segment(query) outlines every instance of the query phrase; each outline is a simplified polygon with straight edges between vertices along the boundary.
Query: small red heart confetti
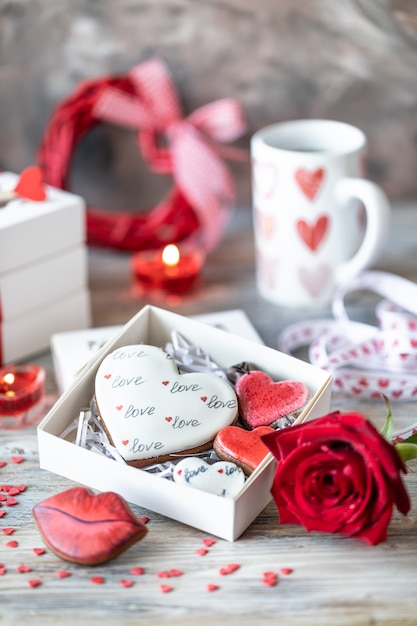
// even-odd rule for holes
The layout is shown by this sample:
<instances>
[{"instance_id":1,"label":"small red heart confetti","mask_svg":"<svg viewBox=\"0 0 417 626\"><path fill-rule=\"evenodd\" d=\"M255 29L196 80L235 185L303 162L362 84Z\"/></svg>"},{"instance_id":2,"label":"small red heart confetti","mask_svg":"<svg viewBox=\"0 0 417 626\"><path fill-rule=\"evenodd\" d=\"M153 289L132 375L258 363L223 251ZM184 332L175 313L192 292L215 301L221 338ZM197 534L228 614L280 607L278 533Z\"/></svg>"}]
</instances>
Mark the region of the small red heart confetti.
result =
<instances>
[{"instance_id":1,"label":"small red heart confetti","mask_svg":"<svg viewBox=\"0 0 417 626\"><path fill-rule=\"evenodd\" d=\"M22 456L12 456L11 458L11 462L17 464L23 463L22 462L26 459Z\"/></svg>"},{"instance_id":2,"label":"small red heart confetti","mask_svg":"<svg viewBox=\"0 0 417 626\"><path fill-rule=\"evenodd\" d=\"M71 572L64 570L59 570L57 573L57 577L61 579L69 577L72 575Z\"/></svg>"},{"instance_id":3,"label":"small red heart confetti","mask_svg":"<svg viewBox=\"0 0 417 626\"><path fill-rule=\"evenodd\" d=\"M17 489L18 489L20 493L26 490L26 485L24 484L22 484L17 487Z\"/></svg>"},{"instance_id":4,"label":"small red heart confetti","mask_svg":"<svg viewBox=\"0 0 417 626\"><path fill-rule=\"evenodd\" d=\"M236 564L228 564L228 565L220 569L219 572L222 575L228 575L236 571L240 568L240 565Z\"/></svg>"},{"instance_id":5,"label":"small red heart confetti","mask_svg":"<svg viewBox=\"0 0 417 626\"><path fill-rule=\"evenodd\" d=\"M204 548L200 548L195 551L197 555L204 556L208 553L208 550Z\"/></svg>"},{"instance_id":6,"label":"small red heart confetti","mask_svg":"<svg viewBox=\"0 0 417 626\"><path fill-rule=\"evenodd\" d=\"M8 491L8 495L11 496L19 495L20 493L20 492L19 488L15 487L11 487Z\"/></svg>"},{"instance_id":7,"label":"small red heart confetti","mask_svg":"<svg viewBox=\"0 0 417 626\"><path fill-rule=\"evenodd\" d=\"M289 567L283 567L285 568L280 568L280 573L284 575L288 575L292 573L293 571L293 569Z\"/></svg>"},{"instance_id":8,"label":"small red heart confetti","mask_svg":"<svg viewBox=\"0 0 417 626\"><path fill-rule=\"evenodd\" d=\"M142 575L145 573L144 568L140 567L135 567L130 570L130 572L131 574L136 575Z\"/></svg>"},{"instance_id":9,"label":"small red heart confetti","mask_svg":"<svg viewBox=\"0 0 417 626\"><path fill-rule=\"evenodd\" d=\"M170 576L169 572L167 571L161 571L157 573L157 577L160 578L169 578Z\"/></svg>"},{"instance_id":10,"label":"small red heart confetti","mask_svg":"<svg viewBox=\"0 0 417 626\"><path fill-rule=\"evenodd\" d=\"M128 445L129 441L130 440L122 440L122 444L125 446Z\"/></svg>"},{"instance_id":11,"label":"small red heart confetti","mask_svg":"<svg viewBox=\"0 0 417 626\"><path fill-rule=\"evenodd\" d=\"M0 461L0 468L2 468L6 466L7 464L7 462L5 461Z\"/></svg>"},{"instance_id":12,"label":"small red heart confetti","mask_svg":"<svg viewBox=\"0 0 417 626\"><path fill-rule=\"evenodd\" d=\"M2 576L6 574L7 572L6 568L2 565L0 563L0 576Z\"/></svg>"},{"instance_id":13,"label":"small red heart confetti","mask_svg":"<svg viewBox=\"0 0 417 626\"><path fill-rule=\"evenodd\" d=\"M6 495L0 493L0 502L2 501L6 501L7 497L8 496L4 496Z\"/></svg>"},{"instance_id":14,"label":"small red heart confetti","mask_svg":"<svg viewBox=\"0 0 417 626\"><path fill-rule=\"evenodd\" d=\"M224 474L224 470L222 469L218 469L218 471L217 469L218 473L222 474L223 472Z\"/></svg>"},{"instance_id":15,"label":"small red heart confetti","mask_svg":"<svg viewBox=\"0 0 417 626\"><path fill-rule=\"evenodd\" d=\"M5 528L3 528L1 529L3 534L8 535L10 535L14 533L15 532L15 528L9 527Z\"/></svg>"},{"instance_id":16,"label":"small red heart confetti","mask_svg":"<svg viewBox=\"0 0 417 626\"><path fill-rule=\"evenodd\" d=\"M42 583L43 582L39 579L31 579L33 580L29 580L28 583L30 587L35 588L41 585Z\"/></svg>"},{"instance_id":17,"label":"small red heart confetti","mask_svg":"<svg viewBox=\"0 0 417 626\"><path fill-rule=\"evenodd\" d=\"M134 585L134 581L133 580L121 579L120 578L119 583L120 585L126 588L132 587Z\"/></svg>"},{"instance_id":18,"label":"small red heart confetti","mask_svg":"<svg viewBox=\"0 0 417 626\"><path fill-rule=\"evenodd\" d=\"M207 401L207 396L202 396L201 399L204 403L205 402Z\"/></svg>"},{"instance_id":19,"label":"small red heart confetti","mask_svg":"<svg viewBox=\"0 0 417 626\"><path fill-rule=\"evenodd\" d=\"M165 418L165 421L170 422L171 422L173 418L170 416L169 416Z\"/></svg>"},{"instance_id":20,"label":"small red heart confetti","mask_svg":"<svg viewBox=\"0 0 417 626\"><path fill-rule=\"evenodd\" d=\"M169 572L170 576L176 577L181 576L183 575L183 571L178 569L171 569Z\"/></svg>"},{"instance_id":21,"label":"small red heart confetti","mask_svg":"<svg viewBox=\"0 0 417 626\"><path fill-rule=\"evenodd\" d=\"M1 518L7 514L7 511L5 510L0 510L0 518Z\"/></svg>"},{"instance_id":22,"label":"small red heart confetti","mask_svg":"<svg viewBox=\"0 0 417 626\"><path fill-rule=\"evenodd\" d=\"M91 578L90 577L90 582L94 584L103 584L105 581L104 577L100 576L95 576Z\"/></svg>"},{"instance_id":23,"label":"small red heart confetti","mask_svg":"<svg viewBox=\"0 0 417 626\"><path fill-rule=\"evenodd\" d=\"M219 586L215 584L207 584L207 588L206 586L208 592L212 592L218 590L219 588Z\"/></svg>"},{"instance_id":24,"label":"small red heart confetti","mask_svg":"<svg viewBox=\"0 0 417 626\"><path fill-rule=\"evenodd\" d=\"M169 381L162 381L162 384L166 386L169 384Z\"/></svg>"},{"instance_id":25,"label":"small red heart confetti","mask_svg":"<svg viewBox=\"0 0 417 626\"><path fill-rule=\"evenodd\" d=\"M19 573L27 573L32 571L31 567L25 564L20 564L22 565L18 566L16 571Z\"/></svg>"},{"instance_id":26,"label":"small red heart confetti","mask_svg":"<svg viewBox=\"0 0 417 626\"><path fill-rule=\"evenodd\" d=\"M139 521L146 525L150 520L150 518L146 516L141 516L143 517L139 517Z\"/></svg>"},{"instance_id":27,"label":"small red heart confetti","mask_svg":"<svg viewBox=\"0 0 417 626\"><path fill-rule=\"evenodd\" d=\"M44 554L45 554L46 551L45 548L33 548L33 551L35 555L40 556Z\"/></svg>"},{"instance_id":28,"label":"small red heart confetti","mask_svg":"<svg viewBox=\"0 0 417 626\"><path fill-rule=\"evenodd\" d=\"M15 548L19 545L17 541L13 540L11 541L10 541L5 544L7 546L5 547Z\"/></svg>"},{"instance_id":29,"label":"small red heart confetti","mask_svg":"<svg viewBox=\"0 0 417 626\"><path fill-rule=\"evenodd\" d=\"M107 374L105 375L104 376L105 379L110 379L111 378L111 374Z\"/></svg>"},{"instance_id":30,"label":"small red heart confetti","mask_svg":"<svg viewBox=\"0 0 417 626\"><path fill-rule=\"evenodd\" d=\"M265 572L263 576L262 583L267 586L274 586L276 585L278 581L278 577L276 573L272 571L268 571L270 572Z\"/></svg>"},{"instance_id":31,"label":"small red heart confetti","mask_svg":"<svg viewBox=\"0 0 417 626\"><path fill-rule=\"evenodd\" d=\"M209 547L213 546L216 542L216 540L211 538L207 538L203 540L203 544L208 547Z\"/></svg>"},{"instance_id":32,"label":"small red heart confetti","mask_svg":"<svg viewBox=\"0 0 417 626\"><path fill-rule=\"evenodd\" d=\"M173 591L173 587L169 585L165 584L161 585L160 586L160 591L163 593L168 593L172 591Z\"/></svg>"},{"instance_id":33,"label":"small red heart confetti","mask_svg":"<svg viewBox=\"0 0 417 626\"><path fill-rule=\"evenodd\" d=\"M14 498L8 498L5 502L6 506L14 506L18 504L18 500L17 500Z\"/></svg>"},{"instance_id":34,"label":"small red heart confetti","mask_svg":"<svg viewBox=\"0 0 417 626\"><path fill-rule=\"evenodd\" d=\"M119 405L115 407L117 409L115 410L121 411L123 409L123 405Z\"/></svg>"}]
</instances>

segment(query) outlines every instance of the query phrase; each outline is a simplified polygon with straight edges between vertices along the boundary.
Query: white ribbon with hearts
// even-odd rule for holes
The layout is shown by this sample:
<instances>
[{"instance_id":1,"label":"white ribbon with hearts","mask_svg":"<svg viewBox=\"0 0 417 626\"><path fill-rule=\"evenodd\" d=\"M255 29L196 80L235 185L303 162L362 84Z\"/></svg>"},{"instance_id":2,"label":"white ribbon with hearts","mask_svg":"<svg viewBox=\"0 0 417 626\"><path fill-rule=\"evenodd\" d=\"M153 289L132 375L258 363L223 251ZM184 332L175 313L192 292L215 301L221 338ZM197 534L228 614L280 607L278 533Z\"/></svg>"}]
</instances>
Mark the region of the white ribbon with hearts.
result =
<instances>
[{"instance_id":1,"label":"white ribbon with hearts","mask_svg":"<svg viewBox=\"0 0 417 626\"><path fill-rule=\"evenodd\" d=\"M334 392L361 398L380 398L382 393L391 400L411 401L417 398L417 285L402 277L379 271L368 271L360 274L337 291L332 304L334 320L321 319L301 322L290 325L281 332L278 338L278 349L288 353L309 344L309 359L312 364L333 374ZM345 309L345 295L358 290L370 290L384 298L375 306L376 325L367 324L351 321ZM395 434L403 439L417 431L417 423Z\"/></svg>"}]
</instances>

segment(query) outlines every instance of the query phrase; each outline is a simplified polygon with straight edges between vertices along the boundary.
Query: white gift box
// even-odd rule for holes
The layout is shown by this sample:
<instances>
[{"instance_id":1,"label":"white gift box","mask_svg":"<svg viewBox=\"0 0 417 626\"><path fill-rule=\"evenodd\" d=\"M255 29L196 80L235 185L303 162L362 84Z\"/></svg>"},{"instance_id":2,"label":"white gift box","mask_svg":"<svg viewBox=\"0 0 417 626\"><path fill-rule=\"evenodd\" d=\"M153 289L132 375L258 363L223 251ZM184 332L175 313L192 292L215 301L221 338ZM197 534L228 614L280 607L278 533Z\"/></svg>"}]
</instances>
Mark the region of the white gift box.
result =
<instances>
[{"instance_id":1,"label":"white gift box","mask_svg":"<svg viewBox=\"0 0 417 626\"><path fill-rule=\"evenodd\" d=\"M271 500L270 490L275 470L275 461L270 453L248 479L240 492L233 498L227 498L194 489L148 472L144 469L138 469L75 445L73 436L60 437L76 419L82 409L89 406L94 390L96 372L104 357L118 347L131 344L144 343L162 347L171 340L171 334L174 329L192 343L201 347L221 368L250 360L276 380L290 379L305 382L311 393L310 400L298 418L297 422L328 413L330 403L331 377L328 373L300 360L250 340L155 307L147 305L136 315L108 342L104 345L87 365L38 426L38 442L41 468L54 472L97 490L117 492L128 501L160 514L230 541L236 540Z\"/></svg>"},{"instance_id":2,"label":"white gift box","mask_svg":"<svg viewBox=\"0 0 417 626\"><path fill-rule=\"evenodd\" d=\"M43 201L37 202L16 198L0 209L0 364L23 358L48 348L51 334L71 328L86 328L91 322L88 288L87 261L85 242L85 203L79 196L46 186L47 198ZM8 172L0 174L0 191L13 190L18 180L17 174ZM69 323L71 310L72 324Z\"/></svg>"},{"instance_id":3,"label":"white gift box","mask_svg":"<svg viewBox=\"0 0 417 626\"><path fill-rule=\"evenodd\" d=\"M0 266L2 275L46 257L51 257L62 252L64 248L69 248L85 240L85 204L81 197L46 185L47 195L46 201L38 202L21 199L14 199L0 210ZM12 190L18 181L18 175L10 172L0 173L0 190Z\"/></svg>"},{"instance_id":4,"label":"white gift box","mask_svg":"<svg viewBox=\"0 0 417 626\"><path fill-rule=\"evenodd\" d=\"M55 333L59 331L68 331L78 327L83 329L90 323L91 313L89 291L84 287L68 294L63 298L50 302L44 307L38 307L19 317L8 320L3 320L0 325L1 334L0 345L3 363L9 363L15 360L17 361L44 351L49 345L51 333Z\"/></svg>"},{"instance_id":5,"label":"white gift box","mask_svg":"<svg viewBox=\"0 0 417 626\"><path fill-rule=\"evenodd\" d=\"M103 345L121 330L121 324L103 327L55 333L51 338L51 352L53 359L56 381L61 394L70 386L76 376L85 365ZM192 318L260 343L262 340L246 315L241 309L230 310L197 315Z\"/></svg>"}]
</instances>

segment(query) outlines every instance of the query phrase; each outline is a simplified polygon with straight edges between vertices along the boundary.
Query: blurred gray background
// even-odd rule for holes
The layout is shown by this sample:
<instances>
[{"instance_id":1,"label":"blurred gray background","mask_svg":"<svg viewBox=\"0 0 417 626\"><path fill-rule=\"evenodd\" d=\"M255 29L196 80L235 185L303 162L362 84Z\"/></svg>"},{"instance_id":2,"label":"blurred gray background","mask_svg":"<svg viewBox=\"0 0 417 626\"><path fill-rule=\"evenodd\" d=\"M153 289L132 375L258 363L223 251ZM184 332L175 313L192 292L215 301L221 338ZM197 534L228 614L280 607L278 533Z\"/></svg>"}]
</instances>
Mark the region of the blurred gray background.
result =
<instances>
[{"instance_id":1,"label":"blurred gray background","mask_svg":"<svg viewBox=\"0 0 417 626\"><path fill-rule=\"evenodd\" d=\"M124 73L137 63L156 55L168 64L180 93L185 112L222 97L235 97L242 103L249 131L237 144L248 147L250 135L264 125L293 118L316 117L339 119L358 125L367 133L369 140L368 176L381 184L393 201L417 198L417 2L413 0L0 0L0 168L17 171L32 163L46 123L54 107L83 79ZM104 127L86 137L75 154L71 174L71 188L85 196L88 202L102 206L126 208L157 200L166 181L148 174L139 160L132 132ZM250 204L249 164L233 166L237 182L240 203Z\"/></svg>"}]
</instances>

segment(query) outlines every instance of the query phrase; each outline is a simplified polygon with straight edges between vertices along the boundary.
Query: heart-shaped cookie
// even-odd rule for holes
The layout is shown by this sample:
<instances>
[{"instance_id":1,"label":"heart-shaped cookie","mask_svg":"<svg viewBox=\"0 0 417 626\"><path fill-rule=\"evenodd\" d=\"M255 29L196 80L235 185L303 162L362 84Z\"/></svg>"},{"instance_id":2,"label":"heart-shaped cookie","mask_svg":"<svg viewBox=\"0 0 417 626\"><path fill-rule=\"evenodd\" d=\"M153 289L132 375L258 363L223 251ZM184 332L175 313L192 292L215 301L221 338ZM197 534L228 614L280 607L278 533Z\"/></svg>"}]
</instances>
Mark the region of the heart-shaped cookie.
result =
<instances>
[{"instance_id":1,"label":"heart-shaped cookie","mask_svg":"<svg viewBox=\"0 0 417 626\"><path fill-rule=\"evenodd\" d=\"M259 426L253 430L249 431L237 426L229 426L220 430L216 436L213 446L218 457L224 460L234 462L248 475L253 472L269 452L269 450L262 441L261 437L269 433L275 432L274 429L267 426Z\"/></svg>"},{"instance_id":2,"label":"heart-shaped cookie","mask_svg":"<svg viewBox=\"0 0 417 626\"><path fill-rule=\"evenodd\" d=\"M243 421L251 428L255 428L259 426L272 426L280 418L290 415L298 414L305 405L309 396L308 388L301 382L289 380L274 382L268 374L259 370L255 370L244 375L236 383L235 390L238 397L240 415Z\"/></svg>"},{"instance_id":3,"label":"heart-shaped cookie","mask_svg":"<svg viewBox=\"0 0 417 626\"><path fill-rule=\"evenodd\" d=\"M237 419L237 398L230 384L214 374L197 373L179 374L174 360L160 348L148 345L129 345L117 349L104 358L96 373L95 396L100 417L113 444L126 462L141 468L157 460L161 462L170 458L174 453L190 454L210 447L218 431L225 426L232 424Z\"/></svg>"},{"instance_id":4,"label":"heart-shaped cookie","mask_svg":"<svg viewBox=\"0 0 417 626\"><path fill-rule=\"evenodd\" d=\"M245 476L241 468L232 462L220 461L210 464L203 460L196 457L188 457L180 461L176 466L173 473L174 481L185 485L221 496L226 497L233 497L238 494L245 482Z\"/></svg>"}]
</instances>

